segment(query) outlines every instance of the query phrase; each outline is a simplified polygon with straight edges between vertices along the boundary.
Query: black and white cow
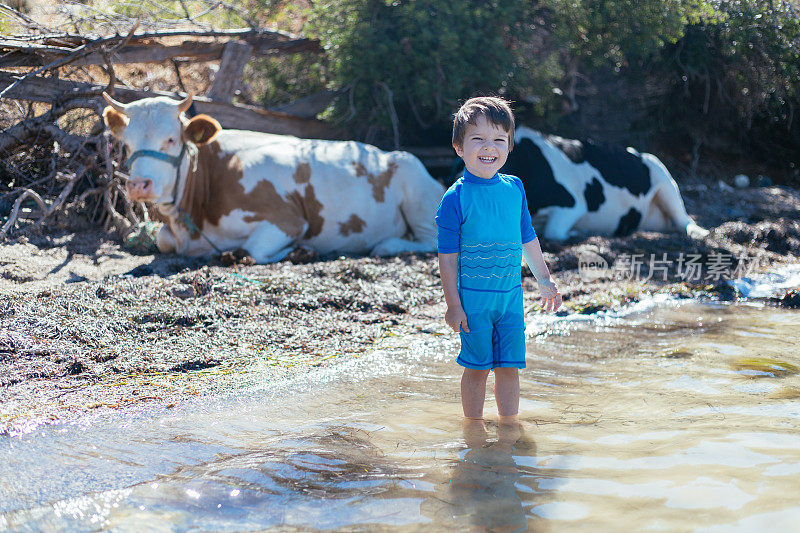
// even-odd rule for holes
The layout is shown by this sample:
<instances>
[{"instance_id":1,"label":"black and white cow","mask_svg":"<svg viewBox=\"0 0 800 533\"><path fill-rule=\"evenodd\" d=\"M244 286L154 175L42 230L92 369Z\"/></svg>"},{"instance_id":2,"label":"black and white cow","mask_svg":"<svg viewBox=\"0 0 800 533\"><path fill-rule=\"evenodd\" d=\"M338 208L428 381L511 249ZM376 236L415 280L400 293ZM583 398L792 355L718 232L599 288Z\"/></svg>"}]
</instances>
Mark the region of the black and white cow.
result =
<instances>
[{"instance_id":1,"label":"black and white cow","mask_svg":"<svg viewBox=\"0 0 800 533\"><path fill-rule=\"evenodd\" d=\"M665 232L680 231L693 238L704 238L709 232L697 225L688 215L676 183L662 162L652 154L638 152L632 148L615 147L545 135L525 127L518 127L516 131L514 148L500 172L517 176L523 181L531 215L548 217L542 233L545 239L563 241L573 234L624 236L638 230Z\"/></svg>"}]
</instances>

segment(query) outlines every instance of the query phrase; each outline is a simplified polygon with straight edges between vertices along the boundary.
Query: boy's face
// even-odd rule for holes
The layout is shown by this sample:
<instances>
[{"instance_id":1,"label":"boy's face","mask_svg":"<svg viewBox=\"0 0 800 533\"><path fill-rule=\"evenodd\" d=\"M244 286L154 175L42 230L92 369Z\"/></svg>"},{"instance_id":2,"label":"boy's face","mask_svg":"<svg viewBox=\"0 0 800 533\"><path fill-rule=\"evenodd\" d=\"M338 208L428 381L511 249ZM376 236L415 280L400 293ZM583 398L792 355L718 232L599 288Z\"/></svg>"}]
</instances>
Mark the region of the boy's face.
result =
<instances>
[{"instance_id":1,"label":"boy's face","mask_svg":"<svg viewBox=\"0 0 800 533\"><path fill-rule=\"evenodd\" d=\"M500 127L488 121L485 116L478 116L475 125L467 123L463 146L452 145L456 152L464 161L467 169L473 175L486 179L491 179L506 161L509 153L509 133Z\"/></svg>"}]
</instances>

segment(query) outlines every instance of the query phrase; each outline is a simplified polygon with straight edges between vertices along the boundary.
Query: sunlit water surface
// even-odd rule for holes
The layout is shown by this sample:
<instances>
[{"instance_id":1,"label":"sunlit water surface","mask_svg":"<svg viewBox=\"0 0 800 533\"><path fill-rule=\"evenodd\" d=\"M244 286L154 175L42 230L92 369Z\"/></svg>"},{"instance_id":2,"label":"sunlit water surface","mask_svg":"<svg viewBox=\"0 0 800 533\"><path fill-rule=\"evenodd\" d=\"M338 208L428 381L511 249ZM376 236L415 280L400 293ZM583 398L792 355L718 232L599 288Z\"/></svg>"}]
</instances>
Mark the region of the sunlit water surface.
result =
<instances>
[{"instance_id":1,"label":"sunlit water surface","mask_svg":"<svg viewBox=\"0 0 800 533\"><path fill-rule=\"evenodd\" d=\"M395 530L590 531L800 531L800 313L747 304L710 306L692 302L672 302L616 320L568 321L532 327L531 332L547 331L529 341L528 368L521 373L521 423L498 426L492 397L487 399L487 426L461 424L458 368L451 359L457 342L450 335L412 345L398 355L378 352L332 370L322 370L298 382L262 388L169 411L147 412L125 419L102 419L85 425L46 428L0 441L0 529L20 530L205 531Z\"/></svg>"}]
</instances>

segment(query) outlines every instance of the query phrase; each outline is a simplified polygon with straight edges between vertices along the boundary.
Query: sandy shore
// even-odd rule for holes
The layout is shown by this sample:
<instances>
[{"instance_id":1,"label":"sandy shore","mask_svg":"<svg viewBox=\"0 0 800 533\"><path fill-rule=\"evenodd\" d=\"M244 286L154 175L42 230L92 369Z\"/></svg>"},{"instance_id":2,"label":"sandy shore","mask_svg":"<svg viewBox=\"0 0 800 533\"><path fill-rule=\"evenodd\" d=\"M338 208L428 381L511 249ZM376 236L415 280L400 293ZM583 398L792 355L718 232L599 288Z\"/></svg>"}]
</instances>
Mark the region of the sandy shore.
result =
<instances>
[{"instance_id":1,"label":"sandy shore","mask_svg":"<svg viewBox=\"0 0 800 533\"><path fill-rule=\"evenodd\" d=\"M435 254L409 255L386 259L356 257L322 258L311 262L227 267L217 260L130 254L117 241L94 230L71 231L52 228L46 233L23 235L0 246L0 432L16 433L46 422L70 422L91 413L138 409L145 405L167 409L196 396L241 388L258 380L283 378L323 365L333 365L374 349L387 339L412 335L450 335L442 319L444 313ZM738 296L726 279L800 261L800 191L781 187L721 190L712 183L683 187L687 210L712 233L701 242L674 234L638 233L626 238L588 237L561 244L545 243L543 249L566 301L563 313L590 313L617 308L662 292L684 297L731 299ZM531 314L538 313L533 278L524 277ZM607 268L589 272L580 264L599 256Z\"/></svg>"}]
</instances>

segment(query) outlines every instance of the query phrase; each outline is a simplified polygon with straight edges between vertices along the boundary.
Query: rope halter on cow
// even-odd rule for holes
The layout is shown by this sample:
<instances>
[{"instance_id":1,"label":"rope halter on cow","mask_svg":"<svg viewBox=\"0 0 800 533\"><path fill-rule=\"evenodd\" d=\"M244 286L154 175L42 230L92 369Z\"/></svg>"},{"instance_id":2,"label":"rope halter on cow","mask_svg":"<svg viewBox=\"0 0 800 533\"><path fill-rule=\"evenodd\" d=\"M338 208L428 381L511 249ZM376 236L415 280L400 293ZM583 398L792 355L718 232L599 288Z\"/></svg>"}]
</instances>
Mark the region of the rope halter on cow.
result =
<instances>
[{"instance_id":1,"label":"rope halter on cow","mask_svg":"<svg viewBox=\"0 0 800 533\"><path fill-rule=\"evenodd\" d=\"M175 182L172 193L172 201L167 205L173 205L177 210L188 230L192 233L198 232L219 254L224 252L208 238L193 221L189 213L183 212L178 205L178 199L177 197L180 186L182 160L188 152L190 162L194 160L196 163L196 157L198 150L195 144L187 141L183 143L179 156L174 156L158 151L146 149L138 150L132 154L124 163L127 168L130 169L134 161L141 157L149 157L166 162L176 168L176 173Z\"/></svg>"},{"instance_id":2,"label":"rope halter on cow","mask_svg":"<svg viewBox=\"0 0 800 533\"><path fill-rule=\"evenodd\" d=\"M173 156L166 153L154 150L145 149L136 151L125 161L124 165L130 170L135 160L141 157L149 157L166 162L175 167L176 171L175 181L172 193L172 200L169 204L177 206L178 201L177 196L180 185L181 177L181 166L184 155L189 154L189 161L193 160L198 152L197 148L192 142L184 142L178 156Z\"/></svg>"}]
</instances>

